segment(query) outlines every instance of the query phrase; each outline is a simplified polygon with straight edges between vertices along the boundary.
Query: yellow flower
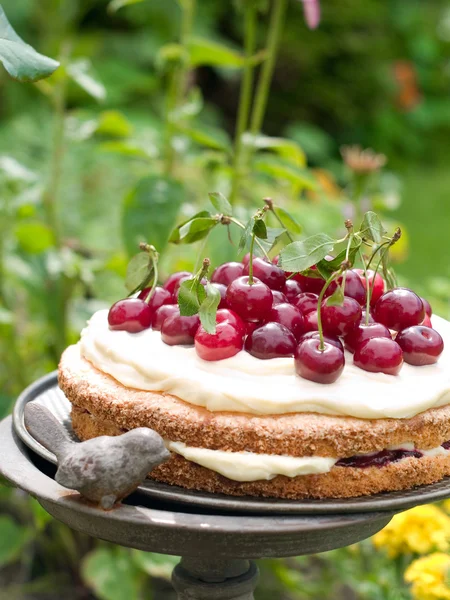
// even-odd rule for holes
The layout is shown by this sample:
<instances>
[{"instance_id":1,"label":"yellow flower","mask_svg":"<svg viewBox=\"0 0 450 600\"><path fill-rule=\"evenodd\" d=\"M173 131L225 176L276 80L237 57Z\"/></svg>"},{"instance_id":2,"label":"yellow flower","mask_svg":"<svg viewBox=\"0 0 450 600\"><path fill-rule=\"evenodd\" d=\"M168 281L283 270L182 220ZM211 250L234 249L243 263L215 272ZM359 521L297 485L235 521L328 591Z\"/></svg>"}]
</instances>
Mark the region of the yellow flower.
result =
<instances>
[{"instance_id":1,"label":"yellow flower","mask_svg":"<svg viewBox=\"0 0 450 600\"><path fill-rule=\"evenodd\" d=\"M373 538L374 545L378 548L385 548L391 558L403 554L425 554L437 550L443 552L450 548L450 517L437 507L432 505L425 505L410 510L395 516L389 524Z\"/></svg>"},{"instance_id":2,"label":"yellow flower","mask_svg":"<svg viewBox=\"0 0 450 600\"><path fill-rule=\"evenodd\" d=\"M450 600L450 588L448 584L449 580L450 566L450 556L442 553L436 553L416 560L410 565L405 574L405 582L412 584L411 592L415 600Z\"/></svg>"}]
</instances>

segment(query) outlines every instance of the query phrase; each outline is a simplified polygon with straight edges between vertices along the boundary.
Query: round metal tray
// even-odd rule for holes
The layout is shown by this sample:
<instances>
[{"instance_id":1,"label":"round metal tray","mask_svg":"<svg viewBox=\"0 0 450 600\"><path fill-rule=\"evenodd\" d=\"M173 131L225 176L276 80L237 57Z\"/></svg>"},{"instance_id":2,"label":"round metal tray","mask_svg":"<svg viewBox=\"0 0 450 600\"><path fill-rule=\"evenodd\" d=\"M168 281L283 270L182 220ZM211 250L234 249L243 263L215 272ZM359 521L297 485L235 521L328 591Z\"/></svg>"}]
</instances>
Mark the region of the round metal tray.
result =
<instances>
[{"instance_id":1,"label":"round metal tray","mask_svg":"<svg viewBox=\"0 0 450 600\"><path fill-rule=\"evenodd\" d=\"M300 515L356 513L378 511L399 511L450 497L450 477L437 483L405 491L387 493L351 499L298 500L292 501L251 497L237 497L193 491L152 481L148 479L138 488L138 492L148 497L194 508L263 515L280 514L296 514ZM64 426L73 439L77 440L71 426L70 413L70 404L58 386L57 373L53 372L37 381L25 390L18 399L13 414L14 429L22 441L32 450L51 463L56 464L56 457L37 442L25 428L23 415L25 406L28 402L35 401L47 407Z\"/></svg>"}]
</instances>

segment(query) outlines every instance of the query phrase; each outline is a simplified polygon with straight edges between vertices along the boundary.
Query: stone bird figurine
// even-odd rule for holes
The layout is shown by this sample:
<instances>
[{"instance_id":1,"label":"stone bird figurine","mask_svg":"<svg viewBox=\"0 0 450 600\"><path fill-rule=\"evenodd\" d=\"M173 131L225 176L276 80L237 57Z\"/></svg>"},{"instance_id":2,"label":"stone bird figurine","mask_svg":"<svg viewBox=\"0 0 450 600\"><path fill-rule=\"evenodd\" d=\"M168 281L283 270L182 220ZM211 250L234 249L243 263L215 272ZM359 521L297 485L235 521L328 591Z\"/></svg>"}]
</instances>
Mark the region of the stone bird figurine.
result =
<instances>
[{"instance_id":1,"label":"stone bird figurine","mask_svg":"<svg viewBox=\"0 0 450 600\"><path fill-rule=\"evenodd\" d=\"M47 408L34 402L26 404L24 414L25 426L31 435L46 448L56 455L58 463L58 468L55 479L61 486L78 491L82 496L95 503L105 510L111 509L117 503L133 492L153 468L166 461L170 456L162 438L153 430L146 428L139 428L115 437L103 436L79 443L71 440L66 431Z\"/></svg>"}]
</instances>

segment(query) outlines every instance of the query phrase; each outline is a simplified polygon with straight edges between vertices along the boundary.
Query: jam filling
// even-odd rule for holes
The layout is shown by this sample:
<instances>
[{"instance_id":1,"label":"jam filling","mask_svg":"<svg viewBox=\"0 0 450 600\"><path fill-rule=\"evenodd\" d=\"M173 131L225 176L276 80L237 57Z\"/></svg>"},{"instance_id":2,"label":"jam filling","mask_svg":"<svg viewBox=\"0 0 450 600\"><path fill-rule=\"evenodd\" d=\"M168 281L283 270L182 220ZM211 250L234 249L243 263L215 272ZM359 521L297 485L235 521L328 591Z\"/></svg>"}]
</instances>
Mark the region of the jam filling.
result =
<instances>
[{"instance_id":1,"label":"jam filling","mask_svg":"<svg viewBox=\"0 0 450 600\"><path fill-rule=\"evenodd\" d=\"M336 463L336 466L344 467L363 468L376 467L381 468L404 459L412 457L415 458L420 458L424 456L422 452L418 450L394 449L390 450L383 450L375 454L355 456L347 458L341 459ZM450 450L450 440L442 444L442 446L445 450Z\"/></svg>"}]
</instances>

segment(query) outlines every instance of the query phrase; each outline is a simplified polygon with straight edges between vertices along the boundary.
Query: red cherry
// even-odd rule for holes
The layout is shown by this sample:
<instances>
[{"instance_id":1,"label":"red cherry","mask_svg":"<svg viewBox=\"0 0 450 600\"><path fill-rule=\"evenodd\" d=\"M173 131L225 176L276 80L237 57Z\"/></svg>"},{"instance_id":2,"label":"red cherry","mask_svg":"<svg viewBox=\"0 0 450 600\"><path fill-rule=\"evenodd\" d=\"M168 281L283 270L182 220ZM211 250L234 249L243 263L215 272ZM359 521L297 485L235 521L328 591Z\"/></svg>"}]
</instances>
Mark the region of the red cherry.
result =
<instances>
[{"instance_id":1,"label":"red cherry","mask_svg":"<svg viewBox=\"0 0 450 600\"><path fill-rule=\"evenodd\" d=\"M293 279L300 283L303 292L309 292L319 294L324 286L325 282L323 278L318 275L318 277L304 276L306 275L297 274L293 276ZM312 268L313 271L317 270L314 265Z\"/></svg>"},{"instance_id":2,"label":"red cherry","mask_svg":"<svg viewBox=\"0 0 450 600\"><path fill-rule=\"evenodd\" d=\"M304 324L305 332L316 331L318 331L318 315L317 310L314 310L304 315Z\"/></svg>"},{"instance_id":3,"label":"red cherry","mask_svg":"<svg viewBox=\"0 0 450 600\"><path fill-rule=\"evenodd\" d=\"M261 258L253 258L253 272L254 276L267 285L270 289L281 291L284 289L284 285L286 281L286 277L284 271L277 266L266 261ZM244 275L249 275L249 262L244 268Z\"/></svg>"},{"instance_id":4,"label":"red cherry","mask_svg":"<svg viewBox=\"0 0 450 600\"><path fill-rule=\"evenodd\" d=\"M179 287L180 280L186 279L193 276L193 274L189 272L185 271L182 271L171 274L164 284L163 287L173 296L175 292L175 289Z\"/></svg>"},{"instance_id":5,"label":"red cherry","mask_svg":"<svg viewBox=\"0 0 450 600\"><path fill-rule=\"evenodd\" d=\"M413 291L406 288L397 288L383 294L374 307L373 313L375 320L386 325L389 329L393 329L399 331L408 327L421 324L425 316L424 306L420 298Z\"/></svg>"},{"instance_id":6,"label":"red cherry","mask_svg":"<svg viewBox=\"0 0 450 600\"><path fill-rule=\"evenodd\" d=\"M355 348L354 359L354 364L358 367L364 370L377 373L381 372L390 375L396 375L400 372L403 362L403 355L402 350L395 340L380 337L367 339Z\"/></svg>"},{"instance_id":7,"label":"red cherry","mask_svg":"<svg viewBox=\"0 0 450 600\"><path fill-rule=\"evenodd\" d=\"M248 253L243 257L242 262L242 263L244 266L248 265L250 258L250 253ZM255 255L254 254L253 259L259 258Z\"/></svg>"},{"instance_id":8,"label":"red cherry","mask_svg":"<svg viewBox=\"0 0 450 600\"><path fill-rule=\"evenodd\" d=\"M240 332L235 329L230 322L225 321L217 324L215 334L208 334L201 325L195 336L195 345L196 351L200 358L207 361L217 361L232 357L242 350L243 346L243 337Z\"/></svg>"},{"instance_id":9,"label":"red cherry","mask_svg":"<svg viewBox=\"0 0 450 600\"><path fill-rule=\"evenodd\" d=\"M380 323L375 323L364 324L366 323L361 323L350 332L345 338L345 346L350 352L354 352L356 347L361 345L365 340L379 337L392 339L389 329Z\"/></svg>"},{"instance_id":10,"label":"red cherry","mask_svg":"<svg viewBox=\"0 0 450 600\"><path fill-rule=\"evenodd\" d=\"M264 323L260 322L257 322L245 321L245 335L249 336L250 335L257 329L261 327Z\"/></svg>"},{"instance_id":11,"label":"red cherry","mask_svg":"<svg viewBox=\"0 0 450 600\"><path fill-rule=\"evenodd\" d=\"M429 302L429 301L422 297L421 296L422 303L423 303L426 314L429 317L431 317L433 313L432 308Z\"/></svg>"},{"instance_id":12,"label":"red cherry","mask_svg":"<svg viewBox=\"0 0 450 600\"><path fill-rule=\"evenodd\" d=\"M219 309L216 314L216 323L221 323L228 322L240 333L242 337L246 334L246 324L234 311L227 309Z\"/></svg>"},{"instance_id":13,"label":"red cherry","mask_svg":"<svg viewBox=\"0 0 450 600\"><path fill-rule=\"evenodd\" d=\"M223 309L227 308L226 296L227 286L223 284L219 283L212 283L212 286L216 288L219 292L221 296L221 300L218 306L219 309Z\"/></svg>"},{"instance_id":14,"label":"red cherry","mask_svg":"<svg viewBox=\"0 0 450 600\"><path fill-rule=\"evenodd\" d=\"M421 366L436 363L444 348L444 343L442 337L436 330L421 326L412 326L400 332L396 337L396 341L403 351L404 361L412 365Z\"/></svg>"},{"instance_id":15,"label":"red cherry","mask_svg":"<svg viewBox=\"0 0 450 600\"><path fill-rule=\"evenodd\" d=\"M361 280L359 275L353 270L347 270L345 277L344 295L354 299L362 306L366 303L366 293L365 288ZM343 276L338 280L339 284L343 281Z\"/></svg>"},{"instance_id":16,"label":"red cherry","mask_svg":"<svg viewBox=\"0 0 450 600\"><path fill-rule=\"evenodd\" d=\"M301 335L298 341L299 345L304 341L310 339L315 339L320 341L320 335L318 331L309 331ZM344 351L344 347L339 337L324 336L324 342L335 346L340 350Z\"/></svg>"},{"instance_id":17,"label":"red cherry","mask_svg":"<svg viewBox=\"0 0 450 600\"><path fill-rule=\"evenodd\" d=\"M320 350L320 339L310 338L299 343L296 349L294 357L296 373L303 378L319 383L326 384L330 384L336 381L343 371L345 364L345 358L343 350L339 348L335 345L327 342L324 343L324 348Z\"/></svg>"},{"instance_id":18,"label":"red cherry","mask_svg":"<svg viewBox=\"0 0 450 600\"><path fill-rule=\"evenodd\" d=\"M157 310L163 305L172 303L172 297L171 293L167 290L161 287L157 286L154 290L152 297L148 303L153 313ZM138 298L144 300L148 297L151 288L146 288L140 292Z\"/></svg>"},{"instance_id":19,"label":"red cherry","mask_svg":"<svg viewBox=\"0 0 450 600\"><path fill-rule=\"evenodd\" d=\"M345 297L342 306L328 306L325 300L322 306L322 320L324 332L333 336L344 336L350 333L355 326L361 321L362 312L360 304L354 299L349 297Z\"/></svg>"},{"instance_id":20,"label":"red cherry","mask_svg":"<svg viewBox=\"0 0 450 600\"><path fill-rule=\"evenodd\" d=\"M272 309L267 318L267 322L273 322L282 324L293 333L295 338L297 339L305 332L304 323L304 317L298 308L288 303L284 303L272 307Z\"/></svg>"},{"instance_id":21,"label":"red cherry","mask_svg":"<svg viewBox=\"0 0 450 600\"><path fill-rule=\"evenodd\" d=\"M137 298L129 298L120 300L111 306L108 315L109 328L112 330L119 330L126 331L130 333L137 333L150 328L153 312L146 302Z\"/></svg>"},{"instance_id":22,"label":"red cherry","mask_svg":"<svg viewBox=\"0 0 450 600\"><path fill-rule=\"evenodd\" d=\"M179 309L178 305L174 304L165 304L158 309L154 314L152 320L152 328L155 330L160 331L163 323L165 319L175 314L179 314Z\"/></svg>"},{"instance_id":23,"label":"red cherry","mask_svg":"<svg viewBox=\"0 0 450 600\"><path fill-rule=\"evenodd\" d=\"M374 306L379 299L384 293L385 283L381 275L377 272L376 276L374 271L369 269L367 272L369 283L372 290L371 302L371 306ZM363 269L355 269L355 272L359 275L362 284L365 290L366 290L367 283ZM373 283L374 279L375 274L375 283Z\"/></svg>"},{"instance_id":24,"label":"red cherry","mask_svg":"<svg viewBox=\"0 0 450 600\"><path fill-rule=\"evenodd\" d=\"M293 356L296 345L296 341L292 332L283 325L279 323L267 323L256 330L246 338L245 347L247 352L260 359L268 359L280 357L286 357Z\"/></svg>"},{"instance_id":25,"label":"red cherry","mask_svg":"<svg viewBox=\"0 0 450 600\"><path fill-rule=\"evenodd\" d=\"M190 316L180 316L180 314L174 314L165 319L161 328L161 337L164 342L169 345L190 345L194 343L194 338L200 324L200 321L198 315Z\"/></svg>"},{"instance_id":26,"label":"red cherry","mask_svg":"<svg viewBox=\"0 0 450 600\"><path fill-rule=\"evenodd\" d=\"M252 286L249 283L249 278L245 275L235 280L228 286L226 298L229 307L245 320L254 321L258 321L266 319L272 307L273 296L269 287L254 277Z\"/></svg>"},{"instance_id":27,"label":"red cherry","mask_svg":"<svg viewBox=\"0 0 450 600\"><path fill-rule=\"evenodd\" d=\"M272 290L273 301L273 305L281 304L283 303L287 303L288 301L287 296L286 298L285 294L277 290Z\"/></svg>"},{"instance_id":28,"label":"red cherry","mask_svg":"<svg viewBox=\"0 0 450 600\"><path fill-rule=\"evenodd\" d=\"M319 295L308 292L305 292L298 295L293 303L304 315L312 311L317 311Z\"/></svg>"},{"instance_id":29,"label":"red cherry","mask_svg":"<svg viewBox=\"0 0 450 600\"><path fill-rule=\"evenodd\" d=\"M426 314L424 319L421 325L426 327L433 328L431 320L429 315L427 314Z\"/></svg>"},{"instance_id":30,"label":"red cherry","mask_svg":"<svg viewBox=\"0 0 450 600\"><path fill-rule=\"evenodd\" d=\"M212 282L224 284L226 287L233 281L242 276L244 271L244 265L239 262L229 262L221 265L216 268L213 273L211 279Z\"/></svg>"},{"instance_id":31,"label":"red cherry","mask_svg":"<svg viewBox=\"0 0 450 600\"><path fill-rule=\"evenodd\" d=\"M283 292L287 298L290 303L294 302L297 296L303 291L301 286L299 282L294 279L288 279L285 283L283 290Z\"/></svg>"}]
</instances>

